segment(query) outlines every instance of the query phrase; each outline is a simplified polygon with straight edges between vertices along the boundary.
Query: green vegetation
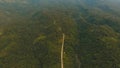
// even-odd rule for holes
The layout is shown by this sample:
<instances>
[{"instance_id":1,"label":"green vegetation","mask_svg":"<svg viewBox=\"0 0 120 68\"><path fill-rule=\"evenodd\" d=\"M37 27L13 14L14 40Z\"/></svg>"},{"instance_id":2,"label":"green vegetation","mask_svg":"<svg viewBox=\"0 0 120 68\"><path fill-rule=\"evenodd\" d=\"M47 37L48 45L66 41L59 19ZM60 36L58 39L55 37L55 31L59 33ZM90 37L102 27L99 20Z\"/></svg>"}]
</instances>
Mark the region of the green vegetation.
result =
<instances>
[{"instance_id":1,"label":"green vegetation","mask_svg":"<svg viewBox=\"0 0 120 68\"><path fill-rule=\"evenodd\" d=\"M37 4L36 3L37 7L31 3L26 5L16 3L12 4L8 4L2 3L0 1L1 6L0 9L2 9L0 12L0 68L61 68L61 52L62 36L63 32L65 34L64 55L64 68L120 68L120 18L119 13L115 12L119 10L115 10L114 12L113 8L108 5L105 7L101 6L101 2L95 0L95 2L87 3L88 0L82 1L84 0L80 0L81 4L76 3L79 2L79 1L71 1L73 0L63 2L62 0L60 1L54 1L50 1L43 2L45 1L42 2L46 4L39 5ZM52 3L50 2L54 2L53 5L49 5ZM96 6L92 5L90 4L95 4ZM10 10L9 7L13 7ZM110 8L106 9L104 9L108 7ZM27 9L23 10L21 10L25 8ZM35 4L37 1L35 0ZM16 6L14 5L19 4ZM69 2L70 4L67 3ZM8 11L7 13L5 12Z\"/></svg>"}]
</instances>

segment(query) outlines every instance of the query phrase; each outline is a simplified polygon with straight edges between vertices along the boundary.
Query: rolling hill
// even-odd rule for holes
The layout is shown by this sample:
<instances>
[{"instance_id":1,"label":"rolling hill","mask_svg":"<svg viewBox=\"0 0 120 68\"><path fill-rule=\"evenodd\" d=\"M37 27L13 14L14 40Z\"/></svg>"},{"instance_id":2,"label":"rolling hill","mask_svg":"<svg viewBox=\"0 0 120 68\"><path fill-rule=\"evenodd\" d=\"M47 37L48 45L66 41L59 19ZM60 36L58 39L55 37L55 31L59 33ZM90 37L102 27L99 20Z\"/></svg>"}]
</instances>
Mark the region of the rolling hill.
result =
<instances>
[{"instance_id":1,"label":"rolling hill","mask_svg":"<svg viewBox=\"0 0 120 68\"><path fill-rule=\"evenodd\" d=\"M0 0L0 68L61 68L61 49L63 42L63 34L65 35L64 40L64 46L63 61L64 68L120 68L120 21L119 4L120 4L119 0L65 0L67 1L61 0Z\"/></svg>"}]
</instances>

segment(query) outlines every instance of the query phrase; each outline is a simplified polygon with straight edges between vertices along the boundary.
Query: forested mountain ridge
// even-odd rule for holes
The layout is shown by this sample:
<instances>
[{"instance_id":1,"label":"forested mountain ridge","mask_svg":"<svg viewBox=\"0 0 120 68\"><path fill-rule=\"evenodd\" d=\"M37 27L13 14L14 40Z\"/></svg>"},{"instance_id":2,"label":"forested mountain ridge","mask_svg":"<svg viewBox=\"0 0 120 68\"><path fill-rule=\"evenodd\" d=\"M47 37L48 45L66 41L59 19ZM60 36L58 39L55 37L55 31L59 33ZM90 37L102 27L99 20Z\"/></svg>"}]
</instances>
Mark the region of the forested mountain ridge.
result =
<instances>
[{"instance_id":1,"label":"forested mountain ridge","mask_svg":"<svg viewBox=\"0 0 120 68\"><path fill-rule=\"evenodd\" d=\"M109 0L104 1L104 0L72 0L65 0L67 1L59 0L6 0L0 0L0 54L0 67L3 68L61 68L61 51L62 37L63 33L65 34L64 45L64 60L64 68L120 68L120 58L119 60L120 52L120 20L119 11L116 6L116 8L114 8L119 2L116 0L116 2L112 3L113 0L109 1Z\"/></svg>"}]
</instances>

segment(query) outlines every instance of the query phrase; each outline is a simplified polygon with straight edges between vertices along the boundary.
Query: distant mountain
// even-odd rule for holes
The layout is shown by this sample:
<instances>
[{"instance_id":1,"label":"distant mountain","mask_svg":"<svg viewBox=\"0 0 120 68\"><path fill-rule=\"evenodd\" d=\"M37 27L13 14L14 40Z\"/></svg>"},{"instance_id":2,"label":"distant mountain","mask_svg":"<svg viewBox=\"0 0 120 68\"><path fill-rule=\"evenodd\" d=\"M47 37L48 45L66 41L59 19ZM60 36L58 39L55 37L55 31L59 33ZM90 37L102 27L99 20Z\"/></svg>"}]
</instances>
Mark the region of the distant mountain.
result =
<instances>
[{"instance_id":1,"label":"distant mountain","mask_svg":"<svg viewBox=\"0 0 120 68\"><path fill-rule=\"evenodd\" d=\"M61 0L0 0L0 4L1 2L0 6L3 8L11 10L11 9L15 9L15 11L19 12L19 11L23 13L21 10L31 11L32 10L37 10L43 8L51 7L52 8L56 8L54 7L58 8L59 6L59 8L63 7L61 8L65 7L69 8L74 7L72 8L76 7L81 6L87 9L94 10L92 9L103 11L103 12L105 11L109 13L109 12L111 13L115 13L116 15L120 15L119 12L120 11L118 6L119 6L120 3L119 0L114 1L112 0L91 0L93 1L89 0L73 0L75 1L71 0L65 0L67 1Z\"/></svg>"}]
</instances>

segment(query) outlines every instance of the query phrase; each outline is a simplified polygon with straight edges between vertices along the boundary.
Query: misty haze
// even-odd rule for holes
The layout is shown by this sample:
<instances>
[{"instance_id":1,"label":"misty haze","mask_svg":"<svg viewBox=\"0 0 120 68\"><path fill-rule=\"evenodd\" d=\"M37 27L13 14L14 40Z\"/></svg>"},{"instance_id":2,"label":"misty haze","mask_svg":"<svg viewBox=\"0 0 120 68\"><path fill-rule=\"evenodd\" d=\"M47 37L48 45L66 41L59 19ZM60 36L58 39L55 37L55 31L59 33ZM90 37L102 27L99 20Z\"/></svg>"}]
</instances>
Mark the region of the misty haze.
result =
<instances>
[{"instance_id":1,"label":"misty haze","mask_svg":"<svg viewBox=\"0 0 120 68\"><path fill-rule=\"evenodd\" d=\"M120 0L0 0L0 68L120 68L120 6Z\"/></svg>"}]
</instances>

